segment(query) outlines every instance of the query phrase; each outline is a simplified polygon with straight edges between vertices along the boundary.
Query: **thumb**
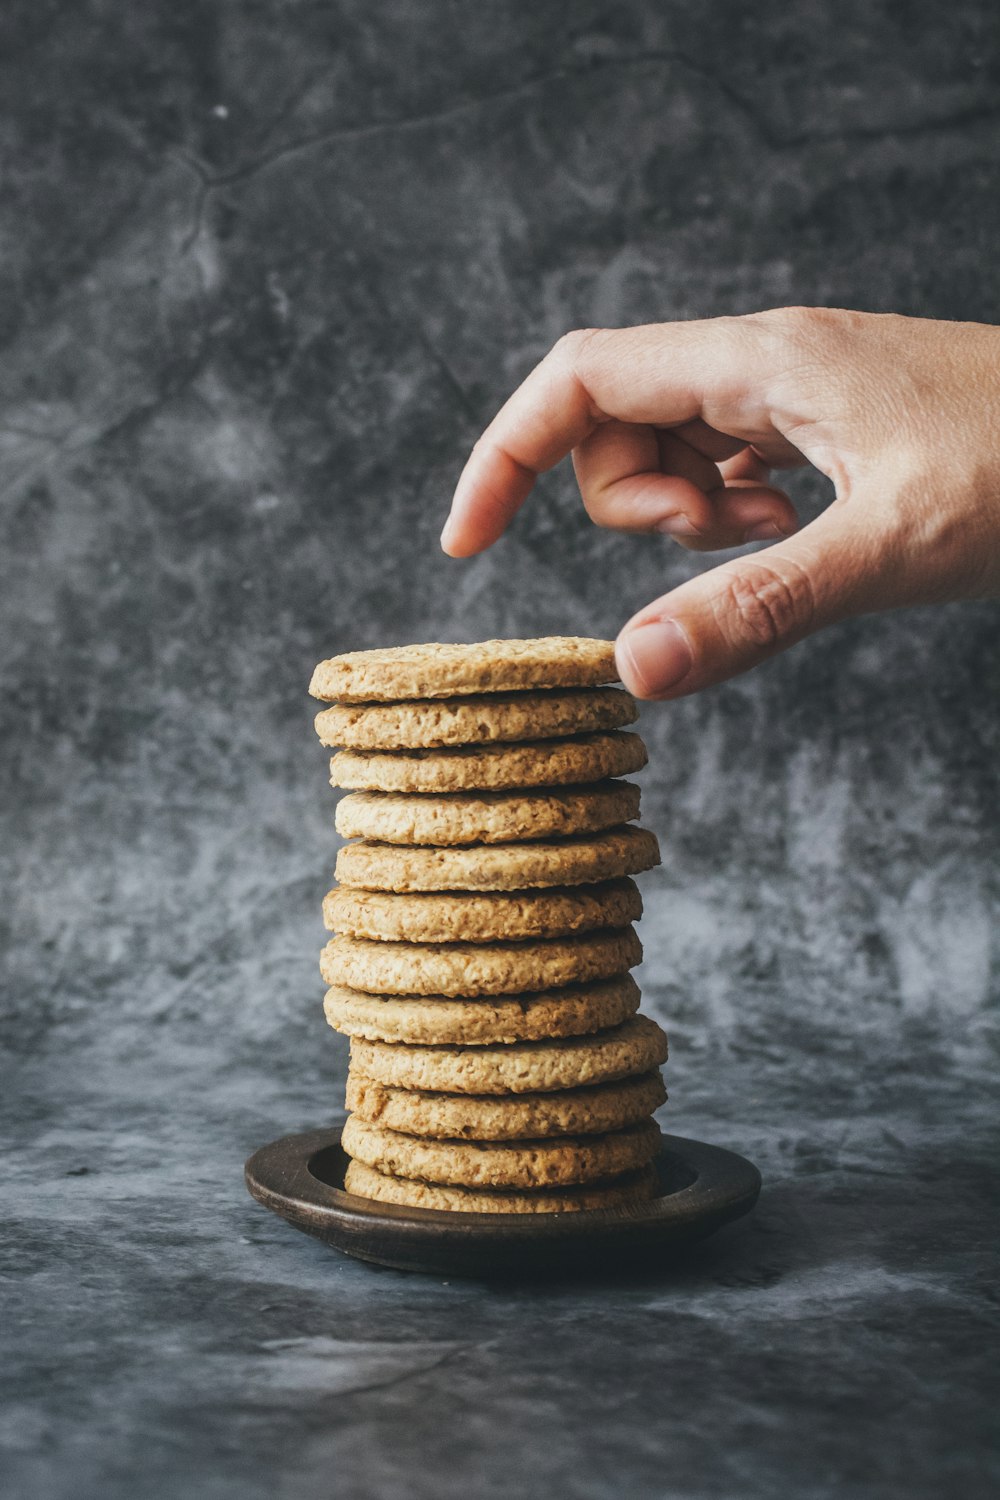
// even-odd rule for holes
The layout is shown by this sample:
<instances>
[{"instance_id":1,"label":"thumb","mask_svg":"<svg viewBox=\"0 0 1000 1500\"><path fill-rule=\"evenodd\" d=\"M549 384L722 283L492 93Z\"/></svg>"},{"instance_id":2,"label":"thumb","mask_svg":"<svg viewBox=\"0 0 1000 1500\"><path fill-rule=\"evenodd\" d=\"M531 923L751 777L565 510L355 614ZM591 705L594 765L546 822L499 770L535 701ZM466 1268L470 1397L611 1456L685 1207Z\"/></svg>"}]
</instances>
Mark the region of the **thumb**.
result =
<instances>
[{"instance_id":1,"label":"thumb","mask_svg":"<svg viewBox=\"0 0 1000 1500\"><path fill-rule=\"evenodd\" d=\"M878 606L874 591L876 569L869 542L857 531L841 502L835 502L823 515L792 538L760 552L726 563L693 579L640 610L621 631L616 646L617 666L625 686L642 699L665 699L683 696L740 674L834 621Z\"/></svg>"}]
</instances>

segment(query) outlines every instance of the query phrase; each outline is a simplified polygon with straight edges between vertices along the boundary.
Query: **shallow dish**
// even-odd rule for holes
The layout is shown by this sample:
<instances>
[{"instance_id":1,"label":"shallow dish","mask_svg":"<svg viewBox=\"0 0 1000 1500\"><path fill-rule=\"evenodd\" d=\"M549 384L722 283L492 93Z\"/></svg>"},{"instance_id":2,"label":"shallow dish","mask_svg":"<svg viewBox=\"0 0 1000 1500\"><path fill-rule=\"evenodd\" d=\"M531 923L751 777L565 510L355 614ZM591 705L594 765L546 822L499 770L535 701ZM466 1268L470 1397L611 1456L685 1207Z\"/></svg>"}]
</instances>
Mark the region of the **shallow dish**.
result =
<instances>
[{"instance_id":1,"label":"shallow dish","mask_svg":"<svg viewBox=\"0 0 1000 1500\"><path fill-rule=\"evenodd\" d=\"M661 1192L650 1201L623 1209L535 1215L486 1214L418 1209L380 1203L345 1192L343 1184L348 1159L340 1147L340 1127L287 1136L257 1150L245 1164L246 1184L253 1197L296 1227L354 1257L396 1269L482 1277L560 1270L577 1272L614 1264L663 1258L673 1246L701 1239L752 1209L760 1192L761 1176L752 1162L726 1149L666 1134L657 1164Z\"/></svg>"}]
</instances>

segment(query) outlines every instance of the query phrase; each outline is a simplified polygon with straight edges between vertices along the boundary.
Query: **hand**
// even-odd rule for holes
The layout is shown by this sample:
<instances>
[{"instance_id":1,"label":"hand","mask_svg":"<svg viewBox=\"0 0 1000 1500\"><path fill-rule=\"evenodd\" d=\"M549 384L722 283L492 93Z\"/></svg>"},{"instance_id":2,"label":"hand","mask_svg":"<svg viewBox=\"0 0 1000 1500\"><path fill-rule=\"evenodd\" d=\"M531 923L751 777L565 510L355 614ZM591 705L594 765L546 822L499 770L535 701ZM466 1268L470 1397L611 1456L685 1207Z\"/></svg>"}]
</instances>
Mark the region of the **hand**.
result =
<instances>
[{"instance_id":1,"label":"hand","mask_svg":"<svg viewBox=\"0 0 1000 1500\"><path fill-rule=\"evenodd\" d=\"M641 698L673 698L726 680L839 618L895 607L1000 594L1000 328L831 310L791 308L734 318L571 333L562 338L508 401L479 440L461 476L442 538L444 550L457 558L479 552L495 542L526 498L537 476L571 452L585 507L596 524L626 531L666 533L690 550L710 550L773 537L774 545L695 577L644 608L624 626L616 646L622 681ZM789 497L770 484L770 471L811 462L834 482L835 500L801 531Z\"/></svg>"}]
</instances>

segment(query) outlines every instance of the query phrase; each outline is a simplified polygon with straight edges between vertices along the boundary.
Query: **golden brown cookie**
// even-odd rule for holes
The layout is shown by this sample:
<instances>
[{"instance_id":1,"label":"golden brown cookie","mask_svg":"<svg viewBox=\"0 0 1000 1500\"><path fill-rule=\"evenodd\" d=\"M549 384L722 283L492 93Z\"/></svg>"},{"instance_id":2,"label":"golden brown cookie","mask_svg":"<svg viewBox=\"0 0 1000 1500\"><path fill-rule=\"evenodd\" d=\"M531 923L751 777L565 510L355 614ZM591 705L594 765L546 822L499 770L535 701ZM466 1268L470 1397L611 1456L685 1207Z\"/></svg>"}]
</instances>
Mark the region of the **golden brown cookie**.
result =
<instances>
[{"instance_id":1,"label":"golden brown cookie","mask_svg":"<svg viewBox=\"0 0 1000 1500\"><path fill-rule=\"evenodd\" d=\"M639 735L616 731L554 740L525 742L515 745L467 746L447 749L382 752L341 751L330 760L330 784L337 788L382 792L421 793L446 793L465 790L503 790L585 784L638 771L647 763L648 755Z\"/></svg>"},{"instance_id":2,"label":"golden brown cookie","mask_svg":"<svg viewBox=\"0 0 1000 1500\"><path fill-rule=\"evenodd\" d=\"M475 942L557 937L604 927L625 927L642 916L642 900L634 881L624 878L587 886L520 891L513 893L450 893L402 894L338 887L327 894L322 907L326 928L351 937L393 941L436 942L465 940Z\"/></svg>"},{"instance_id":3,"label":"golden brown cookie","mask_svg":"<svg viewBox=\"0 0 1000 1500\"><path fill-rule=\"evenodd\" d=\"M497 1191L442 1186L386 1175L357 1161L350 1161L345 1174L345 1188L347 1192L370 1200L391 1203L416 1209L487 1213L528 1214L591 1211L627 1211L628 1207L650 1201L659 1190L655 1168L648 1167L609 1183L551 1191Z\"/></svg>"},{"instance_id":4,"label":"golden brown cookie","mask_svg":"<svg viewBox=\"0 0 1000 1500\"><path fill-rule=\"evenodd\" d=\"M385 1174L446 1185L485 1188L550 1188L606 1180L649 1165L660 1149L660 1129L651 1119L602 1135L555 1137L510 1143L463 1140L438 1140L392 1131L350 1115L344 1125L341 1142L343 1150L353 1158Z\"/></svg>"},{"instance_id":5,"label":"golden brown cookie","mask_svg":"<svg viewBox=\"0 0 1000 1500\"><path fill-rule=\"evenodd\" d=\"M425 944L372 941L339 936L331 939L321 954L320 969L325 982L381 995L435 996L471 996L517 994L603 979L622 974L641 962L643 948L633 928L606 930L560 939L478 945L470 943Z\"/></svg>"},{"instance_id":6,"label":"golden brown cookie","mask_svg":"<svg viewBox=\"0 0 1000 1500\"><path fill-rule=\"evenodd\" d=\"M318 699L345 702L385 702L505 691L565 687L587 687L618 681L613 642L577 637L551 637L531 640L508 639L466 644L429 643L347 653L319 663L314 672L309 691Z\"/></svg>"},{"instance_id":7,"label":"golden brown cookie","mask_svg":"<svg viewBox=\"0 0 1000 1500\"><path fill-rule=\"evenodd\" d=\"M579 1036L616 1026L638 1010L641 993L631 976L623 975L615 979L514 996L474 999L416 996L387 997L336 985L327 990L323 1008L329 1025L343 1033L373 1041L459 1045L497 1044L557 1036Z\"/></svg>"},{"instance_id":8,"label":"golden brown cookie","mask_svg":"<svg viewBox=\"0 0 1000 1500\"><path fill-rule=\"evenodd\" d=\"M338 704L319 713L314 721L322 745L372 751L387 751L545 739L617 729L634 722L639 715L635 700L622 688L606 687L589 689L556 689L531 692L499 693L447 699L413 700L388 704Z\"/></svg>"},{"instance_id":9,"label":"golden brown cookie","mask_svg":"<svg viewBox=\"0 0 1000 1500\"><path fill-rule=\"evenodd\" d=\"M546 1093L503 1096L452 1094L385 1087L355 1072L352 1066L347 1082L346 1105L360 1119L408 1134L445 1139L496 1140L597 1133L619 1129L648 1117L665 1102L667 1095L659 1070L612 1082Z\"/></svg>"},{"instance_id":10,"label":"golden brown cookie","mask_svg":"<svg viewBox=\"0 0 1000 1500\"><path fill-rule=\"evenodd\" d=\"M533 1093L576 1088L648 1072L667 1060L667 1036L649 1016L637 1015L615 1028L589 1036L497 1046L416 1046L363 1041L355 1036L350 1043L353 1070L388 1087L450 1093L495 1095Z\"/></svg>"},{"instance_id":11,"label":"golden brown cookie","mask_svg":"<svg viewBox=\"0 0 1000 1500\"><path fill-rule=\"evenodd\" d=\"M357 792L343 798L336 809L336 829L342 836L396 844L446 846L533 840L601 831L639 816L640 788L629 782L606 781L594 785L563 790L428 794Z\"/></svg>"},{"instance_id":12,"label":"golden brown cookie","mask_svg":"<svg viewBox=\"0 0 1000 1500\"><path fill-rule=\"evenodd\" d=\"M363 889L399 892L474 891L506 891L592 883L644 871L661 863L657 837L649 830L625 826L598 834L554 841L459 848L396 846L365 840L341 848L336 863L336 879L345 885Z\"/></svg>"}]
</instances>

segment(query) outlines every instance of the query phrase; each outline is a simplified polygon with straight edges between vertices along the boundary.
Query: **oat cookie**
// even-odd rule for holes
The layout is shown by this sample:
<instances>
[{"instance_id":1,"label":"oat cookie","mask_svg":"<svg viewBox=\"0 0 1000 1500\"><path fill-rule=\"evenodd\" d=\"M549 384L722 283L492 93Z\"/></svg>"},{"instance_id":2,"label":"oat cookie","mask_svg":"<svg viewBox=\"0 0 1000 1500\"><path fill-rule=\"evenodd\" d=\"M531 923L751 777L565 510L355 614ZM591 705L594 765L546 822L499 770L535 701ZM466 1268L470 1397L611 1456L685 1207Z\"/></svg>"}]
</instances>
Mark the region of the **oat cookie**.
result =
<instances>
[{"instance_id":1,"label":"oat cookie","mask_svg":"<svg viewBox=\"0 0 1000 1500\"><path fill-rule=\"evenodd\" d=\"M631 976L623 975L615 979L514 996L474 999L416 996L387 997L334 984L327 992L323 1007L329 1025L343 1033L373 1041L439 1045L499 1044L553 1037L584 1035L616 1026L638 1010L641 993Z\"/></svg>"},{"instance_id":2,"label":"oat cookie","mask_svg":"<svg viewBox=\"0 0 1000 1500\"><path fill-rule=\"evenodd\" d=\"M517 994L602 979L625 973L642 961L642 945L632 927L559 939L478 945L471 943L427 944L373 941L338 936L330 940L321 954L320 969L325 982L382 995L465 996Z\"/></svg>"},{"instance_id":3,"label":"oat cookie","mask_svg":"<svg viewBox=\"0 0 1000 1500\"><path fill-rule=\"evenodd\" d=\"M563 790L425 794L355 792L340 800L335 819L337 831L345 838L357 837L394 844L446 846L535 840L604 830L639 816L640 788L630 782L609 781Z\"/></svg>"},{"instance_id":4,"label":"oat cookie","mask_svg":"<svg viewBox=\"0 0 1000 1500\"><path fill-rule=\"evenodd\" d=\"M345 1176L345 1191L364 1198L420 1209L517 1214L613 1210L627 1211L629 1206L649 1201L659 1191L655 1169L651 1166L610 1183L551 1191L497 1191L442 1186L386 1175L357 1161L350 1161Z\"/></svg>"},{"instance_id":5,"label":"oat cookie","mask_svg":"<svg viewBox=\"0 0 1000 1500\"><path fill-rule=\"evenodd\" d=\"M397 846L365 840L342 847L337 858L335 878L345 885L368 890L401 892L474 891L507 891L593 883L646 870L661 863L658 842L652 831L625 826L595 835L568 838L559 841L456 848Z\"/></svg>"},{"instance_id":6,"label":"oat cookie","mask_svg":"<svg viewBox=\"0 0 1000 1500\"><path fill-rule=\"evenodd\" d=\"M489 692L565 687L588 687L618 681L613 642L579 637L551 637L531 640L493 640L471 644L418 644L349 653L321 662L314 671L309 692L318 699L345 702L391 702L397 700L448 697Z\"/></svg>"},{"instance_id":7,"label":"oat cookie","mask_svg":"<svg viewBox=\"0 0 1000 1500\"><path fill-rule=\"evenodd\" d=\"M387 1174L439 1184L486 1188L549 1188L605 1180L648 1165L660 1149L660 1129L651 1119L602 1135L560 1137L516 1142L447 1141L408 1135L370 1124L352 1115L345 1122L341 1143L347 1155Z\"/></svg>"},{"instance_id":8,"label":"oat cookie","mask_svg":"<svg viewBox=\"0 0 1000 1500\"><path fill-rule=\"evenodd\" d=\"M667 1061L667 1037L650 1017L637 1015L615 1028L586 1037L521 1043L505 1046L419 1046L381 1043L350 1039L352 1070L388 1087L448 1093L494 1095L535 1093L577 1088L647 1072Z\"/></svg>"},{"instance_id":9,"label":"oat cookie","mask_svg":"<svg viewBox=\"0 0 1000 1500\"><path fill-rule=\"evenodd\" d=\"M341 789L412 793L444 793L467 790L503 790L585 784L635 772L647 764L648 756L641 738L634 733L612 732L545 741L530 741L515 745L470 746L432 750L381 752L341 751L330 760L330 785Z\"/></svg>"},{"instance_id":10,"label":"oat cookie","mask_svg":"<svg viewBox=\"0 0 1000 1500\"><path fill-rule=\"evenodd\" d=\"M557 937L604 927L625 927L642 916L642 900L634 881L624 878L587 886L520 891L507 894L444 893L400 894L339 887L327 893L322 907L326 928L351 937L393 941L436 942L465 940L475 942Z\"/></svg>"},{"instance_id":11,"label":"oat cookie","mask_svg":"<svg viewBox=\"0 0 1000 1500\"><path fill-rule=\"evenodd\" d=\"M615 1130L649 1117L668 1097L659 1070L612 1082L546 1093L504 1096L450 1094L385 1087L352 1070L347 1081L346 1106L359 1119L408 1134L443 1139L497 1140L597 1133Z\"/></svg>"},{"instance_id":12,"label":"oat cookie","mask_svg":"<svg viewBox=\"0 0 1000 1500\"><path fill-rule=\"evenodd\" d=\"M635 722L639 714L635 699L622 688L606 687L591 689L555 689L526 692L486 694L448 699L416 700L387 704L337 704L320 712L315 719L315 728L323 746L382 751L525 741L613 730Z\"/></svg>"}]
</instances>

